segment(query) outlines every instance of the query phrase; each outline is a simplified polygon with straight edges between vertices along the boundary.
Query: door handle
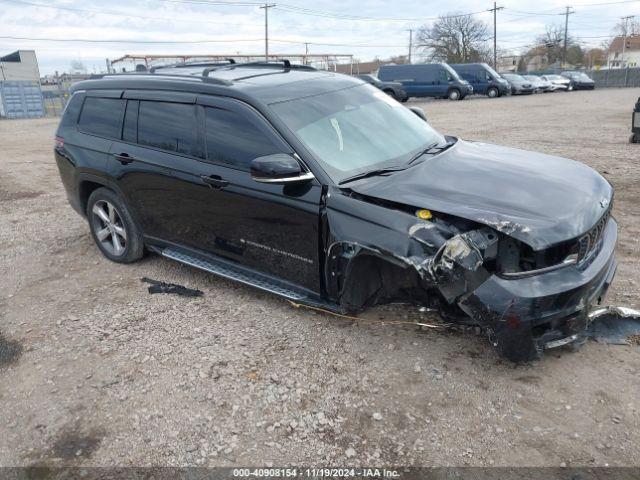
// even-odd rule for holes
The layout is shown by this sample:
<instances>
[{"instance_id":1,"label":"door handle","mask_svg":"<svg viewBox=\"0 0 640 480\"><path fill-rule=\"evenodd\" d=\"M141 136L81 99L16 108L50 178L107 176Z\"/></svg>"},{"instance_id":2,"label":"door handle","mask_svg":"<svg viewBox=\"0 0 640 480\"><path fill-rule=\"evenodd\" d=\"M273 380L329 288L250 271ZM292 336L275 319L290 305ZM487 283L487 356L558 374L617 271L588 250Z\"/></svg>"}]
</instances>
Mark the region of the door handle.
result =
<instances>
[{"instance_id":1,"label":"door handle","mask_svg":"<svg viewBox=\"0 0 640 480\"><path fill-rule=\"evenodd\" d=\"M219 189L228 186L229 182L223 179L218 175L203 176L205 175L201 176L202 181L210 186L210 187Z\"/></svg>"},{"instance_id":2,"label":"door handle","mask_svg":"<svg viewBox=\"0 0 640 480\"><path fill-rule=\"evenodd\" d=\"M129 164L135 160L135 158L131 156L127 153L121 153L117 154L114 154L114 158L120 162L123 165Z\"/></svg>"}]
</instances>

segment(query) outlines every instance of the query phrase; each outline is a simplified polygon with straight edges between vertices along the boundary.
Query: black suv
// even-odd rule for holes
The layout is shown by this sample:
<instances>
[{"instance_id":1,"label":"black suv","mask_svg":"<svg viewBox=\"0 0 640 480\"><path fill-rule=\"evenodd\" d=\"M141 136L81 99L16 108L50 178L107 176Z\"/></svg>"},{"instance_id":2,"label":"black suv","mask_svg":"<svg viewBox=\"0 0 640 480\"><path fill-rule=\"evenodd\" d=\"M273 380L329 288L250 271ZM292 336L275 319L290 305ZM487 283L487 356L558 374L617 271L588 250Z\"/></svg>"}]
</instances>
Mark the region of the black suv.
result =
<instances>
[{"instance_id":1,"label":"black suv","mask_svg":"<svg viewBox=\"0 0 640 480\"><path fill-rule=\"evenodd\" d=\"M448 319L485 326L498 350L515 361L539 357L543 349L581 341L590 305L600 301L615 274L616 222L610 215L613 192L608 182L587 166L565 159L441 135L420 117L379 90L353 77L291 65L286 62L174 69L168 73L114 75L77 83L56 134L55 157L71 205L87 218L95 242L104 255L115 262L134 262L147 251L278 294L293 302L337 312L354 312L384 302L407 302L437 309Z\"/></svg>"}]
</instances>

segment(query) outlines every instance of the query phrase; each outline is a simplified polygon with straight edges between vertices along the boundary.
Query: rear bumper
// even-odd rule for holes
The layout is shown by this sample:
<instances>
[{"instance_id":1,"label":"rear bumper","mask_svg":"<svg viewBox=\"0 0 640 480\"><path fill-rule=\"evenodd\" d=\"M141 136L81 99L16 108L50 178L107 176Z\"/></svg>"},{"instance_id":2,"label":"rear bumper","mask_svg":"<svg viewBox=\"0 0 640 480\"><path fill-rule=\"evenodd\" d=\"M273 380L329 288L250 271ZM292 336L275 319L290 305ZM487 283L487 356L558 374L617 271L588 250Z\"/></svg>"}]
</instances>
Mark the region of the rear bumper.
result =
<instances>
[{"instance_id":1,"label":"rear bumper","mask_svg":"<svg viewBox=\"0 0 640 480\"><path fill-rule=\"evenodd\" d=\"M607 225L600 250L587 267L572 266L535 276L516 279L505 279L493 274L474 291L461 298L459 305L465 313L491 331L495 346L508 358L514 361L528 361L540 357L544 349L569 337L582 335L587 325L587 314L590 306L600 302L612 281L616 271L615 248L617 240L617 224L612 218Z\"/></svg>"}]
</instances>

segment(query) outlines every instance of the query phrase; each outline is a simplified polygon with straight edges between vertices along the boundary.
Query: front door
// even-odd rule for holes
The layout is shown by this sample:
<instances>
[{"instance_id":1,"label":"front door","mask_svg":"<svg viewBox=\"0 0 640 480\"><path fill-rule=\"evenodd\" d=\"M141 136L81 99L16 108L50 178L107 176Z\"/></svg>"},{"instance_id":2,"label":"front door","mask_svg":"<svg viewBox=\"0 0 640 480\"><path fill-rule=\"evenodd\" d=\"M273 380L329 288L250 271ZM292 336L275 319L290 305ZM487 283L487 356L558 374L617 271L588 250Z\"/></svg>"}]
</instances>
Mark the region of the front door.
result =
<instances>
[{"instance_id":1,"label":"front door","mask_svg":"<svg viewBox=\"0 0 640 480\"><path fill-rule=\"evenodd\" d=\"M291 149L256 111L245 104L234 100L203 96L187 110L185 105L140 99L136 145L125 145L136 159L143 157L147 160L144 170L134 168L120 180L141 211L145 233L161 240L204 252L215 254L257 270L292 282L319 293L319 271L318 260L320 185L316 182L295 186L258 183L251 178L249 168L252 158L275 153L292 153ZM193 141L194 145L187 151L172 151ZM181 140L180 136L188 136L187 130L193 133L188 139Z\"/></svg>"}]
</instances>

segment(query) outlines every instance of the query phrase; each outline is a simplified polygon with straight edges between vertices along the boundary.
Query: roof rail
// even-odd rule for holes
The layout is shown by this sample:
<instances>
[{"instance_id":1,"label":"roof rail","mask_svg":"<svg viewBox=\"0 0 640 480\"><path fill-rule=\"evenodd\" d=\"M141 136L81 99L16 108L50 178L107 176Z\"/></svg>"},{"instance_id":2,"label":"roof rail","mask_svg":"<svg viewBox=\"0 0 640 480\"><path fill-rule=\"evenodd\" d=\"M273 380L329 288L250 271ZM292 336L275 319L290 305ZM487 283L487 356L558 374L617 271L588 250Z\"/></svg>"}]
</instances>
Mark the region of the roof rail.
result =
<instances>
[{"instance_id":1,"label":"roof rail","mask_svg":"<svg viewBox=\"0 0 640 480\"><path fill-rule=\"evenodd\" d=\"M285 59L267 62L262 62L258 61L254 62L249 62L233 65L234 68L243 67L271 67L275 66L282 65L284 70L296 69L297 70L313 71L317 70L315 68L307 65L291 64L289 60Z\"/></svg>"},{"instance_id":2,"label":"roof rail","mask_svg":"<svg viewBox=\"0 0 640 480\"><path fill-rule=\"evenodd\" d=\"M236 63L233 58L228 58L224 60L225 63L222 62L224 61L208 62L180 63L174 64L160 65L154 66L149 69L149 73L155 73L155 71L159 69L172 68L177 68L175 69L183 68L208 67L219 66L217 67L232 65Z\"/></svg>"},{"instance_id":3,"label":"roof rail","mask_svg":"<svg viewBox=\"0 0 640 480\"><path fill-rule=\"evenodd\" d=\"M109 77L138 77L151 76L155 78L160 77L167 78L171 78L183 80L187 79L196 81L200 80L207 83L228 86L234 84L230 81L213 77L203 76L189 76L177 74L166 73L154 73L152 74L148 72L122 72L124 73L106 74L95 74L90 77L91 80L97 79L101 79Z\"/></svg>"}]
</instances>

